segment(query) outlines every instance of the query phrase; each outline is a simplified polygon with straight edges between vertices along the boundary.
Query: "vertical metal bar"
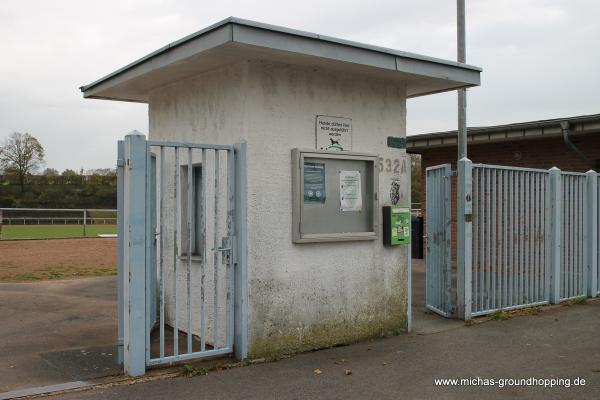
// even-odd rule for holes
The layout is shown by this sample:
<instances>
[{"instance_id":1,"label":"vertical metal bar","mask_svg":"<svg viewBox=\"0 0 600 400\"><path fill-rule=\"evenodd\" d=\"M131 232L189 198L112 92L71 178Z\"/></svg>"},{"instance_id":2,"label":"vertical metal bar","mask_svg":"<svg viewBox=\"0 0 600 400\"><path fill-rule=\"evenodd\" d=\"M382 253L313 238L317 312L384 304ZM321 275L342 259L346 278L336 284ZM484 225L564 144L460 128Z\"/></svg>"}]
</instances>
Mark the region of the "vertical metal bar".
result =
<instances>
[{"instance_id":1,"label":"vertical metal bar","mask_svg":"<svg viewBox=\"0 0 600 400\"><path fill-rule=\"evenodd\" d=\"M433 274L434 280L432 280L432 304L437 308L442 309L439 300L439 283L441 272L442 274L440 255L440 248L439 241L442 240L440 232L439 215L440 212L438 199L442 184L439 179L439 170L437 169L432 172L433 187L431 203L433 209L432 218L434 222L432 232L433 235L432 240L432 247L434 254L432 268L434 272Z\"/></svg>"},{"instance_id":2,"label":"vertical metal bar","mask_svg":"<svg viewBox=\"0 0 600 400\"><path fill-rule=\"evenodd\" d=\"M519 213L520 217L519 236L519 270L518 274L519 284L519 304L524 304L524 284L523 280L524 262L524 245L526 239L524 233L525 209L525 202L524 200L526 195L525 178L525 172L520 172L520 191L519 195L520 203Z\"/></svg>"},{"instance_id":3,"label":"vertical metal bar","mask_svg":"<svg viewBox=\"0 0 600 400\"><path fill-rule=\"evenodd\" d=\"M433 276L432 283L432 305L437 308L441 309L439 302L439 283L440 275L442 272L440 265L440 257L439 248L440 250L439 242L441 239L439 224L439 219L438 215L440 211L438 201L438 193L441 189L441 183L438 176L438 169L431 171L432 179L432 185L433 187L431 201L432 209L432 221L433 221L431 233L432 253L433 251L432 264Z\"/></svg>"},{"instance_id":4,"label":"vertical metal bar","mask_svg":"<svg viewBox=\"0 0 600 400\"><path fill-rule=\"evenodd\" d=\"M439 186L436 192L436 208L437 210L436 215L437 227L436 231L438 239L436 245L437 257L436 270L437 268L436 277L436 306L445 311L445 307L443 303L443 293L444 271L444 263L445 255L443 254L445 238L444 236L445 232L443 228L444 214L443 204L442 203L444 186L443 177L441 173L441 169L436 170L437 181L439 182Z\"/></svg>"},{"instance_id":5,"label":"vertical metal bar","mask_svg":"<svg viewBox=\"0 0 600 400\"><path fill-rule=\"evenodd\" d=\"M165 292L164 277L165 279L164 266L164 229L163 227L165 222L164 215L164 159L165 157L164 146L160 146L160 188L159 197L160 210L159 241L160 262L159 260L160 280L160 309L159 324L160 322L159 331L159 354L162 359L165 355Z\"/></svg>"},{"instance_id":6,"label":"vertical metal bar","mask_svg":"<svg viewBox=\"0 0 600 400\"><path fill-rule=\"evenodd\" d=\"M436 234L437 238L436 245L436 283L435 290L436 296L435 303L437 308L444 310L442 291L443 290L442 286L444 270L444 266L443 261L445 257L442 252L444 248L443 243L445 241L442 221L444 220L443 211L441 201L444 187L443 182L443 175L441 175L441 169L437 169L435 174L438 187L435 194L436 207Z\"/></svg>"},{"instance_id":7,"label":"vertical metal bar","mask_svg":"<svg viewBox=\"0 0 600 400\"><path fill-rule=\"evenodd\" d=\"M434 233L433 208L433 178L430 170L426 172L426 223L426 262L427 266L426 277L426 305L433 305L432 301L433 291L433 285L432 285L434 273L433 269L434 251L433 247Z\"/></svg>"},{"instance_id":8,"label":"vertical metal bar","mask_svg":"<svg viewBox=\"0 0 600 400\"><path fill-rule=\"evenodd\" d=\"M486 215L485 213L487 209L486 204L486 172L483 166L480 170L481 181L480 190L480 222L479 220L480 228L480 250L479 289L479 301L480 307L479 311L485 310L484 298L485 288L484 284L486 263L485 253L486 255L485 238Z\"/></svg>"},{"instance_id":9,"label":"vertical metal bar","mask_svg":"<svg viewBox=\"0 0 600 400\"><path fill-rule=\"evenodd\" d=\"M486 266L485 270L486 278L486 294L485 292L486 309L489 310L490 308L491 282L491 210L491 188L490 184L491 180L491 173L489 168L486 168L486 192L487 205L486 212L487 212L486 219L486 226L487 224L486 235L487 242L486 245Z\"/></svg>"},{"instance_id":10,"label":"vertical metal bar","mask_svg":"<svg viewBox=\"0 0 600 400\"><path fill-rule=\"evenodd\" d=\"M513 187L514 183L514 171L508 171L508 185L507 189L508 193L508 204L507 202L508 210L507 225L508 229L507 236L507 281L507 306L513 306L513 261L514 257L513 244L514 218L514 200L513 202L514 191Z\"/></svg>"},{"instance_id":11,"label":"vertical metal bar","mask_svg":"<svg viewBox=\"0 0 600 400\"><path fill-rule=\"evenodd\" d=\"M193 205L193 187L192 183L194 167L193 169L192 148L188 148L187 183L187 245L187 312L188 310L187 317L188 321L187 328L187 353L193 353L192 344L193 329L192 326L192 303L191 278L192 256L192 248L193 234L192 227Z\"/></svg>"},{"instance_id":12,"label":"vertical metal bar","mask_svg":"<svg viewBox=\"0 0 600 400\"><path fill-rule=\"evenodd\" d=\"M580 180L578 175L573 177L575 187L574 194L574 212L573 216L574 224L574 252L573 291L573 296L579 295L579 268L581 260L580 246L581 242L580 229L581 225L580 220L580 210L581 212L580 203L581 196L580 189Z\"/></svg>"},{"instance_id":13,"label":"vertical metal bar","mask_svg":"<svg viewBox=\"0 0 600 400\"><path fill-rule=\"evenodd\" d=\"M550 220L551 216L550 183L550 177L549 173L544 173L544 208L543 206L544 213L544 250L543 254L544 258L543 262L544 272L544 301L549 301L550 299L551 262L551 252L552 248L551 241L552 224Z\"/></svg>"},{"instance_id":14,"label":"vertical metal bar","mask_svg":"<svg viewBox=\"0 0 600 400\"><path fill-rule=\"evenodd\" d=\"M530 296L530 303L535 302L535 271L536 265L535 263L536 259L535 255L536 241L536 216L537 208L536 204L537 200L536 193L536 181L537 177L535 172L531 172L531 191L530 202L531 206L530 223L531 226L530 231L530 268L529 272L530 280L529 290Z\"/></svg>"},{"instance_id":15,"label":"vertical metal bar","mask_svg":"<svg viewBox=\"0 0 600 400\"><path fill-rule=\"evenodd\" d=\"M587 243L586 247L587 255L587 263L586 267L587 285L585 288L589 297L595 297L598 288L597 284L598 278L598 204L598 178L595 171L591 170L586 173L587 197L587 202L586 206L587 210L588 219L587 230Z\"/></svg>"},{"instance_id":16,"label":"vertical metal bar","mask_svg":"<svg viewBox=\"0 0 600 400\"><path fill-rule=\"evenodd\" d=\"M86 237L87 235L87 210L83 210L83 237ZM38 226L39 224L39 219L38 221Z\"/></svg>"},{"instance_id":17,"label":"vertical metal bar","mask_svg":"<svg viewBox=\"0 0 600 400\"><path fill-rule=\"evenodd\" d=\"M435 229L434 212L433 208L435 207L434 196L434 180L433 170L428 170L427 174L426 215L426 223L428 224L426 227L426 242L423 244L426 245L426 252L427 256L426 260L427 266L426 280L427 290L427 305L434 306L434 291L435 261L436 259L434 237L435 239Z\"/></svg>"},{"instance_id":18,"label":"vertical metal bar","mask_svg":"<svg viewBox=\"0 0 600 400\"><path fill-rule=\"evenodd\" d=\"M529 252L531 237L531 224L530 220L531 208L530 174L531 172L525 172L525 218L524 222L525 228L525 240L524 247L525 245L524 258L524 303L530 303L530 293L529 289L530 279L530 265Z\"/></svg>"},{"instance_id":19,"label":"vertical metal bar","mask_svg":"<svg viewBox=\"0 0 600 400\"><path fill-rule=\"evenodd\" d=\"M233 150L227 150L227 197L228 201L227 210L227 226L228 246L230 247L227 265L227 316L226 339L226 346L231 348L233 345L234 337L233 326L234 322L233 289L233 283L234 277L233 273L235 253L235 227L234 223L235 203L235 181L234 177L235 161L235 155Z\"/></svg>"},{"instance_id":20,"label":"vertical metal bar","mask_svg":"<svg viewBox=\"0 0 600 400\"><path fill-rule=\"evenodd\" d=\"M570 175L569 180L569 226L570 230L569 239L569 272L568 276L569 282L568 293L568 297L574 296L574 271L575 267L574 260L575 242L574 237L575 233L574 224L575 220L574 215L574 177Z\"/></svg>"},{"instance_id":21,"label":"vertical metal bar","mask_svg":"<svg viewBox=\"0 0 600 400\"><path fill-rule=\"evenodd\" d=\"M145 304L146 232L146 201L138 201L145 198L146 188L146 141L144 136L134 131L125 137L125 149L126 165L124 177L125 186L124 197L124 206L125 240L124 274L127 283L124 294L124 308L125 312L124 321L124 372L132 377L145 374L146 320Z\"/></svg>"},{"instance_id":22,"label":"vertical metal bar","mask_svg":"<svg viewBox=\"0 0 600 400\"><path fill-rule=\"evenodd\" d=\"M578 274L579 283L578 288L579 295L582 296L586 294L587 290L587 275L584 271L587 264L587 234L588 214L585 206L586 204L587 193L586 180L584 177L579 177L580 196L579 194L580 202L579 201L580 240L580 245L579 249L580 253L580 260Z\"/></svg>"},{"instance_id":23,"label":"vertical metal bar","mask_svg":"<svg viewBox=\"0 0 600 400\"><path fill-rule=\"evenodd\" d=\"M473 286L472 296L473 302L473 309L475 312L479 310L479 303L478 298L479 294L478 289L479 262L478 258L479 246L479 225L479 168L476 166L473 170L473 236L474 234L473 243L473 280L472 278Z\"/></svg>"},{"instance_id":24,"label":"vertical metal bar","mask_svg":"<svg viewBox=\"0 0 600 400\"><path fill-rule=\"evenodd\" d=\"M120 140L118 142L117 167L117 233L118 237L117 274L117 301L118 307L117 311L118 317L118 336L117 340L118 356L118 363L123 364L124 326L124 288L125 284L124 265L124 238L125 234L124 211L124 168L125 164L124 141ZM0 231L2 223L2 212L0 209Z\"/></svg>"},{"instance_id":25,"label":"vertical metal bar","mask_svg":"<svg viewBox=\"0 0 600 400\"><path fill-rule=\"evenodd\" d=\"M443 170L441 168L438 172L440 184L440 190L437 197L438 203L438 208L440 212L438 223L439 223L439 234L440 239L438 243L439 257L439 268L440 272L438 276L438 301L441 308L445 311L447 310L445 302L444 287L446 267L445 262L446 256L445 252L446 234L444 225L445 217L445 208L443 203L445 196L445 186Z\"/></svg>"},{"instance_id":26,"label":"vertical metal bar","mask_svg":"<svg viewBox=\"0 0 600 400\"><path fill-rule=\"evenodd\" d=\"M436 172L436 179L439 185L436 191L436 232L437 236L436 249L437 258L436 265L436 306L440 309L445 310L443 302L443 297L444 265L443 261L445 257L443 253L444 248L443 244L445 240L444 236L443 223L444 218L443 213L444 209L442 208L443 189L444 187L440 168Z\"/></svg>"},{"instance_id":27,"label":"vertical metal bar","mask_svg":"<svg viewBox=\"0 0 600 400\"><path fill-rule=\"evenodd\" d=\"M441 199L444 212L444 263L444 288L443 292L445 307L444 311L448 313L448 314L452 312L452 294L451 290L452 278L452 236L451 205L452 201L451 196L451 179L452 173L450 164L447 164L443 170L444 195ZM470 238L470 234L464 237L466 241ZM463 237L458 240L459 245L462 243ZM470 168L469 170L469 180L470 178ZM469 206L470 204L470 194L469 196ZM468 186L470 189L470 180Z\"/></svg>"},{"instance_id":28,"label":"vertical metal bar","mask_svg":"<svg viewBox=\"0 0 600 400\"><path fill-rule=\"evenodd\" d=\"M498 243L497 260L497 308L502 308L504 300L503 293L504 266L503 262L504 250L504 238L503 234L504 230L504 204L503 200L504 196L504 181L503 170L498 170L498 180L497 184L498 188L497 193L498 208L497 227L497 239Z\"/></svg>"},{"instance_id":29,"label":"vertical metal bar","mask_svg":"<svg viewBox=\"0 0 600 400\"><path fill-rule=\"evenodd\" d=\"M506 307L509 305L508 298L508 237L509 226L508 223L510 216L510 212L508 206L509 171L504 171L503 182L504 180L503 199L503 208L504 212L503 221L503 244L504 242L503 251L503 306Z\"/></svg>"},{"instance_id":30,"label":"vertical metal bar","mask_svg":"<svg viewBox=\"0 0 600 400\"><path fill-rule=\"evenodd\" d=\"M581 259L580 246L581 242L580 229L580 201L581 197L580 188L580 181L579 176L573 176L574 187L573 194L574 198L573 211L574 236L573 265L573 274L572 278L573 292L573 296L579 295L579 267Z\"/></svg>"},{"instance_id":31,"label":"vertical metal bar","mask_svg":"<svg viewBox=\"0 0 600 400\"><path fill-rule=\"evenodd\" d=\"M179 355L179 329L178 316L179 318L178 289L179 249L180 239L179 229L180 219L181 198L180 193L180 170L179 147L173 147L175 159L174 184L174 207L175 211L174 216L174 239L173 252L174 272L173 276L174 296L174 315L173 338L173 355Z\"/></svg>"},{"instance_id":32,"label":"vertical metal bar","mask_svg":"<svg viewBox=\"0 0 600 400\"><path fill-rule=\"evenodd\" d=\"M496 279L497 267L496 263L497 243L496 230L497 232L497 183L496 181L497 169L491 169L491 191L490 195L491 201L491 245L490 249L491 255L491 266L490 270L491 274L491 308L496 309L496 300L497 284Z\"/></svg>"},{"instance_id":33,"label":"vertical metal bar","mask_svg":"<svg viewBox=\"0 0 600 400\"><path fill-rule=\"evenodd\" d=\"M535 237L533 243L533 301L538 302L540 299L540 252L540 204L541 200L540 193L540 174L536 172L534 173L535 179L535 200L533 203L535 207L534 230Z\"/></svg>"},{"instance_id":34,"label":"vertical metal bar","mask_svg":"<svg viewBox=\"0 0 600 400\"><path fill-rule=\"evenodd\" d=\"M562 225L563 245L561 251L562 264L561 265L561 298L565 298L568 297L568 293L567 289L568 281L567 271L568 265L568 242L569 238L568 223L568 177L561 174L563 184L561 189L563 202L563 208L561 216L562 221Z\"/></svg>"},{"instance_id":35,"label":"vertical metal bar","mask_svg":"<svg viewBox=\"0 0 600 400\"><path fill-rule=\"evenodd\" d=\"M550 302L557 305L560 301L561 286L560 277L561 268L562 228L561 220L562 216L562 206L561 173L558 168L554 167L549 170L550 202L550 208L551 215L549 219L551 223L551 260L550 264L551 268L550 275Z\"/></svg>"},{"instance_id":36,"label":"vertical metal bar","mask_svg":"<svg viewBox=\"0 0 600 400\"><path fill-rule=\"evenodd\" d=\"M466 89L462 88L457 90L458 98L458 159L467 158L467 135L466 112L467 105L466 98ZM465 13L465 0L457 0L457 61L460 63L466 63L466 54Z\"/></svg>"},{"instance_id":37,"label":"vertical metal bar","mask_svg":"<svg viewBox=\"0 0 600 400\"><path fill-rule=\"evenodd\" d=\"M213 326L213 346L216 350L218 347L218 300L219 293L218 264L220 251L218 251L219 244L218 241L219 234L218 230L219 222L218 218L219 216L219 183L220 179L219 162L219 151L214 149L214 249L213 253L214 255L213 278Z\"/></svg>"},{"instance_id":38,"label":"vertical metal bar","mask_svg":"<svg viewBox=\"0 0 600 400\"><path fill-rule=\"evenodd\" d=\"M202 247L201 254L202 258L201 275L201 300L200 313L201 351L205 351L206 345L206 334L207 330L206 325L206 315L205 304L206 300L205 291L205 283L207 259L208 258L207 249L206 230L207 222L206 213L207 209L206 205L207 201L206 185L207 179L207 171L208 167L207 158L207 153L206 149L202 149L202 161L201 172L202 176L201 181L201 188L200 192L202 197L201 204L201 227Z\"/></svg>"},{"instance_id":39,"label":"vertical metal bar","mask_svg":"<svg viewBox=\"0 0 600 400\"><path fill-rule=\"evenodd\" d=\"M151 269L152 271L151 260L152 235L151 228L151 173L151 147L147 145L146 152L146 171L145 175L146 185L145 196L144 198L146 203L145 212L146 221L145 222L146 231L145 250L146 255L145 272L145 279L146 283L145 290L146 297L145 308L146 312L145 349L145 354L146 362L148 363L150 359L150 343L151 325L153 321L151 321L151 308L152 300L151 296L152 292L150 289L152 284L151 277Z\"/></svg>"},{"instance_id":40,"label":"vertical metal bar","mask_svg":"<svg viewBox=\"0 0 600 400\"><path fill-rule=\"evenodd\" d=\"M247 357L248 347L248 302L247 279L247 200L246 153L247 143L243 139L235 148L236 153L235 160L235 197L236 245L235 284L235 299L234 304L235 316L234 331L235 329L234 348L236 359L243 359Z\"/></svg>"},{"instance_id":41,"label":"vertical metal bar","mask_svg":"<svg viewBox=\"0 0 600 400\"><path fill-rule=\"evenodd\" d=\"M536 173L536 236L535 267L535 301L537 302L541 300L540 290L542 286L541 283L542 269L541 258L541 250L543 242L542 237L542 219L541 215L543 209L542 204L543 198L541 194L543 174Z\"/></svg>"},{"instance_id":42,"label":"vertical metal bar","mask_svg":"<svg viewBox=\"0 0 600 400\"><path fill-rule=\"evenodd\" d=\"M457 164L458 181L457 184L457 220L458 222L457 233L457 305L459 318L466 320L471 319L472 307L472 295L471 291L472 267L471 262L472 240L472 164L470 160L463 158ZM450 203L449 198L445 202Z\"/></svg>"}]
</instances>

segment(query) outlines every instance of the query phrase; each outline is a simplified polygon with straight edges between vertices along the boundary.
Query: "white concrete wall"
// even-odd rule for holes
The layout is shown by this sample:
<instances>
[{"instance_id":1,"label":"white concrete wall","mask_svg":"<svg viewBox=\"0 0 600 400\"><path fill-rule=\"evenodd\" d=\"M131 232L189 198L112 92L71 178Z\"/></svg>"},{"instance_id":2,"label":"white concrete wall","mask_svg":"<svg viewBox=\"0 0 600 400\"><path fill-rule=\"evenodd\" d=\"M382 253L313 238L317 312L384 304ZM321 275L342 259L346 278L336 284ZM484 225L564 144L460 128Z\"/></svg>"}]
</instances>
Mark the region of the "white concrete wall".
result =
<instances>
[{"instance_id":1,"label":"white concrete wall","mask_svg":"<svg viewBox=\"0 0 600 400\"><path fill-rule=\"evenodd\" d=\"M243 138L248 141L248 227L249 325L250 353L257 356L280 352L291 352L332 345L400 331L406 328L407 306L407 250L405 246L385 248L381 241L303 244L292 244L291 221L291 148L315 148L315 115L329 115L353 118L353 151L375 153L383 159L379 190L380 205L388 205L392 179L398 179L401 187L401 203L408 203L410 166L404 151L385 147L387 136L405 136L405 89L402 85L317 69L256 61L249 61L155 90L150 99L150 138L232 144ZM393 171L393 160L400 160L397 172ZM392 160L392 169L387 171L385 159Z\"/></svg>"}]
</instances>

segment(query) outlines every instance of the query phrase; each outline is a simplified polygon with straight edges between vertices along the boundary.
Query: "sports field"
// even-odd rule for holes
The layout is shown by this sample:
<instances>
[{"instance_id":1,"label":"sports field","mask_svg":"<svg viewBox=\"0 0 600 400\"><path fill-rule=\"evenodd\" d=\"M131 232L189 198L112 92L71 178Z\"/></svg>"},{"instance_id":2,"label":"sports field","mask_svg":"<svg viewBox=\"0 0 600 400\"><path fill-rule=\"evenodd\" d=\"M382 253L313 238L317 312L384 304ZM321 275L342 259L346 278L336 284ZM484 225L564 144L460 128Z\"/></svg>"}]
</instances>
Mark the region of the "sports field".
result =
<instances>
[{"instance_id":1,"label":"sports field","mask_svg":"<svg viewBox=\"0 0 600 400\"><path fill-rule=\"evenodd\" d=\"M71 238L84 237L83 232L83 225L3 225L0 235L0 240L17 239L34 239L57 238ZM100 234L117 234L117 229L116 225L87 225L86 230L86 237L96 237Z\"/></svg>"}]
</instances>

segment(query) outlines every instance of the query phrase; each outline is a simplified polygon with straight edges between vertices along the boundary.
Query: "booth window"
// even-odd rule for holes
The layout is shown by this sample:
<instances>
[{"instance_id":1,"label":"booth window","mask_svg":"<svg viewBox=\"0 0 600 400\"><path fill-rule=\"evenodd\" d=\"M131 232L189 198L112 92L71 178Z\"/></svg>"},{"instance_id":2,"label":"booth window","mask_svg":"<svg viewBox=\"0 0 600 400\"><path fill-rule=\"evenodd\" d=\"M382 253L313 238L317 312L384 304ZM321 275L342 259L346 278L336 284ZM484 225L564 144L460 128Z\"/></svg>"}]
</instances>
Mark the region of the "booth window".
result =
<instances>
[{"instance_id":1,"label":"booth window","mask_svg":"<svg viewBox=\"0 0 600 400\"><path fill-rule=\"evenodd\" d=\"M191 222L192 222L191 239L189 236L189 231L187 226L188 216L188 166L182 166L181 175L181 231L180 235L181 239L181 243L180 252L181 256L187 256L190 239L192 243L192 256L202 256L202 243L203 241L201 229L201 207L200 203L201 195L202 168L201 165L192 165L192 202L191 211L192 215Z\"/></svg>"}]
</instances>

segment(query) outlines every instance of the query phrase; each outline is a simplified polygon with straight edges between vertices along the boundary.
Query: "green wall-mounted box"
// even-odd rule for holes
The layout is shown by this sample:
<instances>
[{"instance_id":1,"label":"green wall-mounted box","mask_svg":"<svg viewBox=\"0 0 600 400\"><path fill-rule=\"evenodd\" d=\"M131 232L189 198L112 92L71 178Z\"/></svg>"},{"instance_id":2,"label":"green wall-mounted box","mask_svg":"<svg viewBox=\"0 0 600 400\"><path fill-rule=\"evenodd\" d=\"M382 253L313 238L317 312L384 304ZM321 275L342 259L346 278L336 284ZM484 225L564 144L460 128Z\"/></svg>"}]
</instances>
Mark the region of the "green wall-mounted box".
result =
<instances>
[{"instance_id":1,"label":"green wall-mounted box","mask_svg":"<svg viewBox=\"0 0 600 400\"><path fill-rule=\"evenodd\" d=\"M385 206L382 208L383 212L383 241L384 245L389 246L405 245L410 244L411 220L410 208L406 206L397 206Z\"/></svg>"}]
</instances>

